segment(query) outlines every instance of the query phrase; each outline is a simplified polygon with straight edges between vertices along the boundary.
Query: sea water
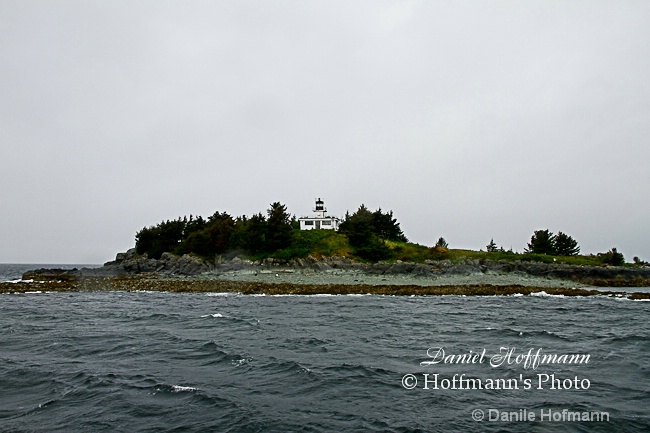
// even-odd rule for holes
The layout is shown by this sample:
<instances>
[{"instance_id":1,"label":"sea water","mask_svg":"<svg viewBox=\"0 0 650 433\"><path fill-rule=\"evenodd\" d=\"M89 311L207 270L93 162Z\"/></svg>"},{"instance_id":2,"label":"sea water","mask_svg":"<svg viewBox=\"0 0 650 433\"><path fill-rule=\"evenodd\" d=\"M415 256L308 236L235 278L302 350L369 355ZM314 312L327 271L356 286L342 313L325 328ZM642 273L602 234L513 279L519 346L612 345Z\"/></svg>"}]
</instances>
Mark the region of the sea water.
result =
<instances>
[{"instance_id":1,"label":"sea water","mask_svg":"<svg viewBox=\"0 0 650 433\"><path fill-rule=\"evenodd\" d=\"M13 281L21 279L23 274L28 271L44 268L49 269L69 269L94 268L102 266L96 264L92 265L84 264L0 264L0 282Z\"/></svg>"},{"instance_id":2,"label":"sea water","mask_svg":"<svg viewBox=\"0 0 650 433\"><path fill-rule=\"evenodd\" d=\"M650 302L597 297L565 298L546 295L495 297L434 296L428 297L358 296L248 296L236 294L131 292L0 294L0 431L72 432L77 431L110 432L212 431L229 432L423 432L483 431L650 432L649 395L650 371ZM536 353L556 362L534 364Z\"/></svg>"}]
</instances>

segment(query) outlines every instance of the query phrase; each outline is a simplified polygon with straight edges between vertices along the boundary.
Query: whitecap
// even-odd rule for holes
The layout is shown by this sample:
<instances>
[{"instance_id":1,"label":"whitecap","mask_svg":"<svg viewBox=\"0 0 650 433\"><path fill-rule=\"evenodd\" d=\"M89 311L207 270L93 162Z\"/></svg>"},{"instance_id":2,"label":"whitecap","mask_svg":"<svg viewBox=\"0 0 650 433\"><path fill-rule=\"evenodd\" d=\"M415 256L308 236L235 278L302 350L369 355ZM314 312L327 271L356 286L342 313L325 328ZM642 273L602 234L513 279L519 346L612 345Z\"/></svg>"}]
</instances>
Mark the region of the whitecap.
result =
<instances>
[{"instance_id":1,"label":"whitecap","mask_svg":"<svg viewBox=\"0 0 650 433\"><path fill-rule=\"evenodd\" d=\"M565 297L565 295L559 294L561 295L556 295L548 294L547 292L543 291L540 292L538 292L530 293L530 296L543 297L566 298Z\"/></svg>"},{"instance_id":2,"label":"whitecap","mask_svg":"<svg viewBox=\"0 0 650 433\"><path fill-rule=\"evenodd\" d=\"M222 314L218 313L213 313L215 314L210 314L199 316L202 318L212 317L215 318L223 318L224 316Z\"/></svg>"},{"instance_id":3,"label":"whitecap","mask_svg":"<svg viewBox=\"0 0 650 433\"><path fill-rule=\"evenodd\" d=\"M245 364L249 363L254 359L251 357L245 357L247 358L243 358L236 360L232 360L230 364L236 367L239 367Z\"/></svg>"},{"instance_id":4,"label":"whitecap","mask_svg":"<svg viewBox=\"0 0 650 433\"><path fill-rule=\"evenodd\" d=\"M187 386L173 385L171 386L174 393L175 392L188 392L195 391L198 389L196 388Z\"/></svg>"}]
</instances>

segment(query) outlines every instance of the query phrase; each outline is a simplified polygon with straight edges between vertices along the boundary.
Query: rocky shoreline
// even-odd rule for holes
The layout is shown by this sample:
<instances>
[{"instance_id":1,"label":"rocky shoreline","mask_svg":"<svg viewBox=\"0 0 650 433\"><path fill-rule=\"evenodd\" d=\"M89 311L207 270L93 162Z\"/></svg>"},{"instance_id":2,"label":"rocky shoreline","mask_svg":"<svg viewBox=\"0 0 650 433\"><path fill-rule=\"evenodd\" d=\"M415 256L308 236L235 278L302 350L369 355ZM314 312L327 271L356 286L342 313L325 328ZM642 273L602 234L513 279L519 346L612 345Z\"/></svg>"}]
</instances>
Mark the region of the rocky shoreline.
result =
<instances>
[{"instance_id":1,"label":"rocky shoreline","mask_svg":"<svg viewBox=\"0 0 650 433\"><path fill-rule=\"evenodd\" d=\"M25 274L22 279L76 279L90 277L110 277L153 273L166 276L189 276L224 280L247 281L260 281L281 282L303 284L314 282L328 284L338 283L353 284L358 280L371 282L371 284L385 284L389 278L391 284L442 285L484 284L501 285L515 284L560 287L594 286L599 287L650 287L650 267L578 266L556 263L549 264L540 262L475 260L467 259L454 263L448 260L428 260L423 263L397 262L362 263L340 256L317 258L310 256L306 258L284 261L270 258L258 261L252 261L238 256L228 257L220 256L210 261L190 255L177 256L166 252L158 260L136 255L135 249L122 253L118 253L115 260L106 263L101 268L56 272L46 269L36 270Z\"/></svg>"},{"instance_id":2,"label":"rocky shoreline","mask_svg":"<svg viewBox=\"0 0 650 433\"><path fill-rule=\"evenodd\" d=\"M650 298L650 293L594 290L593 287L650 287L650 268L576 266L516 261L464 260L455 264L447 260L419 263L398 262L360 263L345 257L307 258L288 261L269 259L255 262L239 257L218 257L212 262L188 255L179 257L166 253L158 260L136 255L134 249L117 255L116 259L99 268L86 268L69 270L53 269L40 269L24 273L22 283L0 283L0 292L91 290L144 290L186 292L235 292L253 294L373 294L396 295L503 295L543 293L570 296L608 295L640 299Z\"/></svg>"},{"instance_id":3,"label":"rocky shoreline","mask_svg":"<svg viewBox=\"0 0 650 433\"><path fill-rule=\"evenodd\" d=\"M28 280L0 283L0 293L11 293L90 292L125 291L195 293L233 293L247 295L375 295L398 296L527 296L550 297L602 296L633 300L650 300L650 292L605 291L593 288L573 287L568 283L555 280L531 279L524 284L517 284L504 279L495 284L460 281L452 277L438 280L387 277L380 280L368 280L368 275L352 274L339 275L325 274L294 274L286 272L269 274L263 273L214 276L207 274L199 276L168 276L157 274L126 275L114 277L85 277L77 279L58 279ZM335 282L327 283L328 278Z\"/></svg>"}]
</instances>

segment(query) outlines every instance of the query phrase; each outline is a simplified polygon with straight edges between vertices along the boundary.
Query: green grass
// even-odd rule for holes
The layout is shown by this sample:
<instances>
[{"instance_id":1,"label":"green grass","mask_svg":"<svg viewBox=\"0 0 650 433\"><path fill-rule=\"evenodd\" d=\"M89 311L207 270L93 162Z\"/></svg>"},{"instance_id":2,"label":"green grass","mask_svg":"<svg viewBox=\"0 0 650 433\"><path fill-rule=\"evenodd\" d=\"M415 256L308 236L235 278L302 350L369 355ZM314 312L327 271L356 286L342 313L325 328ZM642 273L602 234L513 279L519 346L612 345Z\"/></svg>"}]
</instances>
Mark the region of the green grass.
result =
<instances>
[{"instance_id":1,"label":"green grass","mask_svg":"<svg viewBox=\"0 0 650 433\"><path fill-rule=\"evenodd\" d=\"M448 260L454 263L458 263L464 260L488 260L496 262L501 260L511 262L517 261L551 263L560 263L572 265L599 266L604 264L602 259L593 255L587 256L580 255L576 256L553 256L541 254L531 254L502 251L492 252L478 251L462 249L437 249L417 244L400 242L386 241L386 244L390 247L393 252L393 260L397 260L421 263L427 260Z\"/></svg>"},{"instance_id":2,"label":"green grass","mask_svg":"<svg viewBox=\"0 0 650 433\"><path fill-rule=\"evenodd\" d=\"M297 258L304 258L310 255L317 257L342 256L349 257L353 253L346 236L335 231L331 230L294 230L292 233L292 246L272 254L275 258L287 260Z\"/></svg>"},{"instance_id":3,"label":"green grass","mask_svg":"<svg viewBox=\"0 0 650 433\"><path fill-rule=\"evenodd\" d=\"M496 262L501 260L511 262L515 261L568 264L578 266L600 266L604 265L603 259L593 255L563 256L553 256L541 254L531 254L502 251L492 252L457 249L434 248L407 242L384 241L391 251L393 256L386 261L394 261L399 260L407 262L423 263L427 260L448 260L455 264L467 260L488 260ZM287 260L306 257L310 255L318 258L334 256L344 256L359 260L362 260L354 254L354 249L349 244L347 236L332 230L297 230L292 231L292 246L269 255L279 259Z\"/></svg>"}]
</instances>

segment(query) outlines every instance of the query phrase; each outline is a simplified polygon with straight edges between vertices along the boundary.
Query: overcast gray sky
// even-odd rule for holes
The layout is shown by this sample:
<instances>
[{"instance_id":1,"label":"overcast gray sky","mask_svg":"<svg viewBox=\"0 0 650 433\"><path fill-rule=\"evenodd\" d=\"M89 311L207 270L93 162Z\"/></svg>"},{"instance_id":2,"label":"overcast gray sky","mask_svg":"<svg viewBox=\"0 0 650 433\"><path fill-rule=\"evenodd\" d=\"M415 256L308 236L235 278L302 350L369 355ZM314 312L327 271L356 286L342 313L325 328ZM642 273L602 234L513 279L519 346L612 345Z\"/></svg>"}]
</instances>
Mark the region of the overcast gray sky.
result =
<instances>
[{"instance_id":1,"label":"overcast gray sky","mask_svg":"<svg viewBox=\"0 0 650 433\"><path fill-rule=\"evenodd\" d=\"M102 263L134 245L134 235L140 228L188 214L208 216L218 210L237 216L265 212L271 202L280 201L298 216L311 214L314 198L322 196L331 214L339 217L363 204L372 209L392 210L409 240L431 246L443 235L452 248L484 249L489 241L522 252L535 229L562 231L576 238L584 253L599 253L617 246L629 262L634 255L650 261L650 170L650 1L604 1L126 1L0 0L0 263Z\"/></svg>"}]
</instances>

